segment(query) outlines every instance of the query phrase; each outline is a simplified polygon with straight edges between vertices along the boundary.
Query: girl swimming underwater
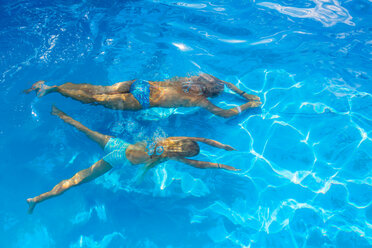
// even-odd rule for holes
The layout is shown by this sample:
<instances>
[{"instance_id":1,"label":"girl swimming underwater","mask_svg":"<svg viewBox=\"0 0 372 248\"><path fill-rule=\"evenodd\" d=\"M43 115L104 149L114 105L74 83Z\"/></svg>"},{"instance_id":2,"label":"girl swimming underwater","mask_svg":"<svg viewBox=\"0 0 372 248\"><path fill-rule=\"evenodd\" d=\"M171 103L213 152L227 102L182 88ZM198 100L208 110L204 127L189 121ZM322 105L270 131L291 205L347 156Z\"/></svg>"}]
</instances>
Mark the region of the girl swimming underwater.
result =
<instances>
[{"instance_id":1,"label":"girl swimming underwater","mask_svg":"<svg viewBox=\"0 0 372 248\"><path fill-rule=\"evenodd\" d=\"M29 206L28 212L31 214L36 205L41 202L61 194L70 188L91 181L107 172L113 168L121 168L125 165L134 165L145 164L143 174L148 170L163 162L170 159L185 163L191 166L203 169L208 168L227 169L225 170L238 171L234 167L222 164L195 160L185 158L195 156L199 154L200 150L199 146L196 142L202 142L215 147L231 151L235 149L228 145L223 144L213 140L203 138L189 137L170 137L157 142L153 151L149 153L145 142L141 142L134 144L130 144L120 139L93 131L89 129L60 110L53 106L52 110L52 114L57 116L67 123L73 126L84 133L87 137L96 142L103 148L106 154L103 158L88 168L80 171L71 178L60 182L50 191L35 197L27 199Z\"/></svg>"},{"instance_id":2,"label":"girl swimming underwater","mask_svg":"<svg viewBox=\"0 0 372 248\"><path fill-rule=\"evenodd\" d=\"M107 108L121 110L139 110L154 107L162 107L166 108L181 107L201 107L206 109L216 115L227 118L239 114L249 108L257 107L261 105L260 98L255 95L248 94L238 88L233 84L220 80L213 75L203 74L186 78L178 78L175 80L169 80L157 82L153 81L135 80L120 82L110 86L100 86L88 84L80 84L66 83L59 86L47 86L44 81L38 81L29 89L24 91L28 93L32 91L36 91L38 96L40 97L53 92L57 92L67 97L70 97L83 103L88 103L102 105ZM209 97L216 97L223 91L225 85L233 91L248 101L240 106L228 109L223 109L215 105L208 100Z\"/></svg>"}]
</instances>

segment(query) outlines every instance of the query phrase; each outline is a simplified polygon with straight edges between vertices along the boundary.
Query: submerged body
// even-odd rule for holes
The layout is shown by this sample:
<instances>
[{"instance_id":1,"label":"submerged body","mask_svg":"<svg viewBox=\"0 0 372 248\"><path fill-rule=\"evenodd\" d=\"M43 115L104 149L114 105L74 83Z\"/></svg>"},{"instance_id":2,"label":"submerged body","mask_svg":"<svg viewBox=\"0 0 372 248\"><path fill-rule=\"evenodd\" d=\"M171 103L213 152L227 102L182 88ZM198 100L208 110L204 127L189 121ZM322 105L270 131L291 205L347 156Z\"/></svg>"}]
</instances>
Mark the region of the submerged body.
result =
<instances>
[{"instance_id":1,"label":"submerged body","mask_svg":"<svg viewBox=\"0 0 372 248\"><path fill-rule=\"evenodd\" d=\"M80 84L66 83L59 86L48 86L44 84L44 81L40 81L34 84L33 87L25 91L27 93L35 90L40 97L50 93L56 92L84 103L97 104L111 109L124 110L139 110L147 108L156 107L172 108L177 107L201 107L206 109L216 115L227 118L236 115L249 108L257 107L261 105L260 98L254 95L248 94L238 88L234 85L207 74L202 74L199 76L195 76L187 78L177 78L176 80L156 81L135 80L120 82L110 86L100 86L88 84ZM224 86L226 86L236 93L244 98L248 102L239 106L228 109L222 109L210 102L208 98L217 96L224 90Z\"/></svg>"},{"instance_id":2,"label":"submerged body","mask_svg":"<svg viewBox=\"0 0 372 248\"><path fill-rule=\"evenodd\" d=\"M140 142L133 144L128 143L118 138L96 132L89 129L55 107L53 107L52 113L85 134L92 140L99 144L104 150L106 155L90 167L78 172L71 178L60 182L50 191L35 197L27 199L29 206L29 213L32 213L36 205L41 202L61 194L70 188L90 181L104 174L113 168L121 168L125 165L134 165L145 164L142 176L150 169L159 164L170 159L178 161L192 166L198 168L218 168L235 171L238 169L227 165L189 159L186 157L193 157L201 152L197 142L202 142L212 146L230 151L234 150L231 146L223 144L213 140L203 138L191 137L171 137L158 141L151 152L147 147L145 142Z\"/></svg>"}]
</instances>

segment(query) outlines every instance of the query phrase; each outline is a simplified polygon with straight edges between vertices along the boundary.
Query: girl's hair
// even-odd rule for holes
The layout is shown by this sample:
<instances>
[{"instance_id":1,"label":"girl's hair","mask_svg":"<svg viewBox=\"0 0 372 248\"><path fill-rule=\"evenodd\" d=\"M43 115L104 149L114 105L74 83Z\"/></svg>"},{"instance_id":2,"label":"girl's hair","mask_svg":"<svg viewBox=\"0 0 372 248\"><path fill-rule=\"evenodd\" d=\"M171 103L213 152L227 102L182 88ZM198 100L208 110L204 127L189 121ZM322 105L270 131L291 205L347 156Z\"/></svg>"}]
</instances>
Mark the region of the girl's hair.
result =
<instances>
[{"instance_id":1,"label":"girl's hair","mask_svg":"<svg viewBox=\"0 0 372 248\"><path fill-rule=\"evenodd\" d=\"M166 153L167 157L192 157L198 155L200 151L200 148L198 144L194 141L186 139L181 139L179 140L173 140L164 145L164 149Z\"/></svg>"},{"instance_id":2,"label":"girl's hair","mask_svg":"<svg viewBox=\"0 0 372 248\"><path fill-rule=\"evenodd\" d=\"M182 139L178 140L174 140L170 141L163 145L164 152L166 156L165 157L161 155L157 156L150 156L151 159L146 163L139 178L139 181L142 181L147 171L154 167L163 161L166 160L166 157L172 157L176 158L177 157L192 157L198 155L200 151L200 148L197 142L191 140L185 139ZM157 147L156 145L155 150Z\"/></svg>"},{"instance_id":3,"label":"girl's hair","mask_svg":"<svg viewBox=\"0 0 372 248\"><path fill-rule=\"evenodd\" d=\"M209 97L215 97L219 95L220 93L224 91L224 85L223 81L213 76L208 74L202 73L200 76L196 77L197 78L193 80L194 83L199 85L201 88L204 96Z\"/></svg>"}]
</instances>

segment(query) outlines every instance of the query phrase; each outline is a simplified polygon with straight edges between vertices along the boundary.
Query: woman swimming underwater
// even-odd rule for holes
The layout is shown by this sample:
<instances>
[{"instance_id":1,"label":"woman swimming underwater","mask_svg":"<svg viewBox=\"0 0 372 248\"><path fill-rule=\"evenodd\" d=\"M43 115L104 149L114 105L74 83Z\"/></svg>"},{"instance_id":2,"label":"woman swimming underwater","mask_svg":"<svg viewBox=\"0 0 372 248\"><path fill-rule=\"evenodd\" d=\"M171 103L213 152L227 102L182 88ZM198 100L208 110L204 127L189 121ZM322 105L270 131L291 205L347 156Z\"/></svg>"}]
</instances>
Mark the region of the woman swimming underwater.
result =
<instances>
[{"instance_id":1,"label":"woman swimming underwater","mask_svg":"<svg viewBox=\"0 0 372 248\"><path fill-rule=\"evenodd\" d=\"M120 139L93 131L89 129L60 110L53 106L52 110L52 114L57 116L80 131L82 131L87 137L96 142L103 148L106 154L103 158L88 168L78 172L71 178L60 182L50 191L35 197L27 199L29 206L28 212L32 213L36 205L41 202L61 194L70 188L91 181L107 172L113 168L120 168L126 164L134 165L145 164L143 174L148 170L163 162L170 159L185 163L194 167L203 169L208 168L227 169L225 170L238 171L234 167L222 164L195 160L185 158L195 156L199 154L200 150L199 146L196 142L202 142L215 147L231 151L235 149L228 145L223 144L213 140L203 138L189 137L169 137L158 142L154 147L153 152L149 152L145 142L141 142L134 144L130 144Z\"/></svg>"},{"instance_id":2,"label":"woman swimming underwater","mask_svg":"<svg viewBox=\"0 0 372 248\"><path fill-rule=\"evenodd\" d=\"M201 75L157 82L153 81L135 80L120 82L110 86L102 86L87 84L80 84L66 83L59 86L47 86L44 81L38 81L29 89L24 91L28 93L35 90L39 98L52 92L56 92L84 103L102 105L107 108L121 110L139 110L154 107L162 107L166 108L181 107L201 107L206 109L216 115L227 118L239 114L249 108L257 107L261 105L260 98L255 95L248 94L238 88L233 84L220 80L214 76L202 73ZM247 102L239 106L228 109L223 109L215 105L208 100L209 97L215 97L224 91L225 84L230 89L247 100Z\"/></svg>"}]
</instances>

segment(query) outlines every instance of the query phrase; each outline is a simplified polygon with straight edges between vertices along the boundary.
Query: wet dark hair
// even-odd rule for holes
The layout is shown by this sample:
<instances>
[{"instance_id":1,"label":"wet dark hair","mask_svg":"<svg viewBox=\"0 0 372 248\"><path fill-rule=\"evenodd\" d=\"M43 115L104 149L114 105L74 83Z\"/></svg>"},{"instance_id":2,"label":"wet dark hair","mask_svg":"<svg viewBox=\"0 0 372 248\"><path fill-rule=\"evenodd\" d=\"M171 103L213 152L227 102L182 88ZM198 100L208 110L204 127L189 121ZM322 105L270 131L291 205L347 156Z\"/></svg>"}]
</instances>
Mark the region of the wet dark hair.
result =
<instances>
[{"instance_id":1,"label":"wet dark hair","mask_svg":"<svg viewBox=\"0 0 372 248\"><path fill-rule=\"evenodd\" d=\"M224 85L223 81L213 76L208 74L203 73L199 76L195 78L192 82L198 85L199 85L202 90L203 95L207 97L215 97L219 95L223 90L224 92Z\"/></svg>"},{"instance_id":2,"label":"wet dark hair","mask_svg":"<svg viewBox=\"0 0 372 248\"><path fill-rule=\"evenodd\" d=\"M180 140L176 140L170 144L164 147L165 150L168 157L192 157L198 155L200 151L200 148L198 144L194 141L186 139L182 139Z\"/></svg>"}]
</instances>

